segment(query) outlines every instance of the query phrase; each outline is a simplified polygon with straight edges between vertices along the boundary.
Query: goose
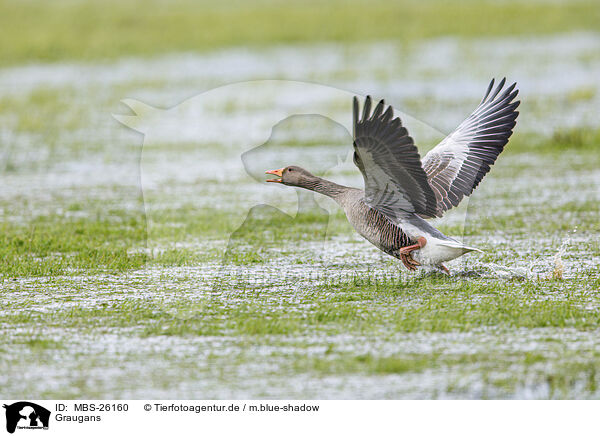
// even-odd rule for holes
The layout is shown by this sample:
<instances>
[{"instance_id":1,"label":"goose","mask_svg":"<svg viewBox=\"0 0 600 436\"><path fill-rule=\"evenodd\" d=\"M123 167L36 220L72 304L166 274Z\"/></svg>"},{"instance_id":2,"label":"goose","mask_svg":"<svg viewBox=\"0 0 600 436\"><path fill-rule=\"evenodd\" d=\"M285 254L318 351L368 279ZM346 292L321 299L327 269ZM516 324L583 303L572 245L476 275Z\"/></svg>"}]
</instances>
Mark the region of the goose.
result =
<instances>
[{"instance_id":1,"label":"goose","mask_svg":"<svg viewBox=\"0 0 600 436\"><path fill-rule=\"evenodd\" d=\"M344 211L349 222L359 234L382 251L400 260L408 270L414 271L422 265L449 275L449 270L443 263L480 249L467 246L457 240L445 235L425 220L440 217L448 210L458 205L465 196L469 197L493 165L509 140L516 123L520 101L513 101L519 92L515 83L505 88L506 79L502 79L495 89L493 78L480 104L459 126L421 159L417 147L399 117L394 117L393 108L381 100L372 110L372 99L367 95L360 115L358 97L353 97L353 161L363 175L365 190L341 185L314 175L305 169L294 165L265 172L278 177L266 181L307 189L331 197Z\"/></svg>"}]
</instances>

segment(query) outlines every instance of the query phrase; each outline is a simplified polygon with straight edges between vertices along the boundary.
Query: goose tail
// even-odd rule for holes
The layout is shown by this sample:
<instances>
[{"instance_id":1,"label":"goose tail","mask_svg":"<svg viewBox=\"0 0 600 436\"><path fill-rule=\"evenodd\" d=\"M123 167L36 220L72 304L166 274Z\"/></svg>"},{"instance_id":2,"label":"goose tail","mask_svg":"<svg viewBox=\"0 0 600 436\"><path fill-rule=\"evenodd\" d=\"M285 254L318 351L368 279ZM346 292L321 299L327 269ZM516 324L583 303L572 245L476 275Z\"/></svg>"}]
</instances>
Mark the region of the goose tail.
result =
<instances>
[{"instance_id":1,"label":"goose tail","mask_svg":"<svg viewBox=\"0 0 600 436\"><path fill-rule=\"evenodd\" d=\"M464 246L462 247L463 253L474 252L472 251L476 252L483 253L483 250L480 249L475 247Z\"/></svg>"},{"instance_id":2,"label":"goose tail","mask_svg":"<svg viewBox=\"0 0 600 436\"><path fill-rule=\"evenodd\" d=\"M484 252L480 249L475 247L472 247L465 245L458 241L454 240L450 240L440 243L439 245L449 248L453 249L457 249L461 251L461 255L469 252L477 252L482 253Z\"/></svg>"}]
</instances>

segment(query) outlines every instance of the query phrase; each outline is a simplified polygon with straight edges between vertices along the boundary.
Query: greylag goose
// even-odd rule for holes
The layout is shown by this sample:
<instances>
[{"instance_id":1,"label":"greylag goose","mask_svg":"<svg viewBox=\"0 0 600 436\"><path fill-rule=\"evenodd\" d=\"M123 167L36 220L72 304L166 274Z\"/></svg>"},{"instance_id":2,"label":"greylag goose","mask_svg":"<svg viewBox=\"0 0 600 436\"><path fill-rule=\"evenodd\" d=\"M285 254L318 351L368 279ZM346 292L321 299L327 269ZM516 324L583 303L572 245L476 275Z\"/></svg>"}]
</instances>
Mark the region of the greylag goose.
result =
<instances>
[{"instance_id":1,"label":"greylag goose","mask_svg":"<svg viewBox=\"0 0 600 436\"><path fill-rule=\"evenodd\" d=\"M516 124L518 101L513 101L518 93L515 83L503 90L506 81L504 78L495 89L492 79L483 99L474 112L451 133L421 159L413 140L399 118L393 116L393 108L381 100L372 111L372 99L367 96L360 116L358 98L353 98L353 161L364 177L364 190L340 185L316 176L296 165L265 172L278 177L267 181L308 189L331 197L342 207L350 223L358 233L385 253L400 259L407 269L416 270L418 266L429 266L448 275L448 269L442 264L471 251L480 251L445 235L426 221L427 218L440 217L446 211L458 205L463 198L470 195L489 171L508 141Z\"/></svg>"}]
</instances>

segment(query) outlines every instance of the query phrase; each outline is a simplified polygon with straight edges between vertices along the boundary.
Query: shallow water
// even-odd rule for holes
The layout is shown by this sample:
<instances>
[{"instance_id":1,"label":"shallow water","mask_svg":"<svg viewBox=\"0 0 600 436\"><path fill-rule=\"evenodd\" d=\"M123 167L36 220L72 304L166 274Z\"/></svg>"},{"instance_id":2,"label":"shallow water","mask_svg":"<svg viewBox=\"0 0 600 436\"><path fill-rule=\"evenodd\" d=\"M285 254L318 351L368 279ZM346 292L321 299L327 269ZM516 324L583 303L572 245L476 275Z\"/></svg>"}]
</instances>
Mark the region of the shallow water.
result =
<instances>
[{"instance_id":1,"label":"shallow water","mask_svg":"<svg viewBox=\"0 0 600 436\"><path fill-rule=\"evenodd\" d=\"M332 220L322 226L322 237L297 242L292 252L286 245L264 247L248 244L245 249L264 249L264 261L240 265L226 262L227 231L207 243L203 239L169 240L152 229L162 210L177 209L191 203L199 210L208 206L231 213L236 228L242 225L251 206L272 205L294 218L305 200L291 188L263 184L262 171L293 161L322 172L345 185L362 186L361 176L348 159L351 94L385 96L401 113L423 151L457 125L478 103L491 77L506 75L519 82L523 103L516 131L551 133L569 127L600 127L597 115L600 104L600 35L592 33L482 40L436 39L409 46L392 43L277 47L265 49L232 49L206 54L180 54L99 64L33 65L0 70L1 98L27 99L37 92L57 92L65 117L74 112L79 116L74 126L59 117L51 127L58 137L50 138L46 130L26 130L18 125L30 112L0 111L1 219L24 223L36 215L95 216L95 210L68 211L72 202L145 212L149 223L148 246L134 249L158 252L172 247L199 251L220 250L220 255L194 266L152 266L120 274L3 279L0 297L4 317L40 314L48 318L80 309L105 311L124 303L187 321L216 298L228 309L261 302L262 314L307 312L345 293L322 289L327 282L363 277L412 283L396 262ZM304 335L145 335L143 326L114 327L109 324L47 326L42 330L24 320L0 325L8 352L0 362L0 384L6 396L202 398L549 398L598 398L598 390L585 388L585 371L566 392L555 392L544 376L557 365L594 361L599 337L596 329L546 328L481 328L464 332L365 332L349 327L344 333L323 331L308 324ZM476 281L491 286L507 282L530 302L568 299L574 292L590 310L598 306L597 291L591 283L600 276L599 244L576 207L600 203L600 169L591 165L589 152L563 156L533 154L502 157L470 202L435 223L485 251L483 255L469 255L450 263L451 283ZM441 363L394 374L371 374L362 367L328 372L326 362L367 355L382 357L409 353L427 357L460 355L467 363ZM418 306L432 297L420 295L418 281L413 292L391 301L351 299L341 306L366 310ZM128 106L151 117L120 119L148 133L145 137L119 124L110 113L132 115L118 100L133 98L153 106L148 108L128 99ZM563 275L557 291L528 294L530 286L559 272ZM456 292L457 308L467 311L484 296ZM465 355L498 355L508 363L500 365L466 359ZM239 290L219 289L215 274L243 284ZM42 351L25 342L34 336L57 342ZM530 366L515 357L530 352L540 353L544 360ZM327 199L315 198L316 204L334 218L338 208ZM564 208L558 224L544 221L551 208ZM261 79L301 80L306 83L274 82L246 82ZM507 378L519 379L505 390L501 382ZM415 276L425 281L431 276L423 271ZM186 311L175 303L189 303Z\"/></svg>"},{"instance_id":2,"label":"shallow water","mask_svg":"<svg viewBox=\"0 0 600 436\"><path fill-rule=\"evenodd\" d=\"M140 136L119 126L109 114L126 112L118 101L127 98L137 99L156 107L169 108L211 89L236 82L258 79L302 80L353 93L384 96L395 108L419 121L409 126L418 144L425 150L455 127L474 107L481 97L490 78L505 76L519 83L523 103L516 131L550 132L568 127L599 126L600 86L596 78L600 75L600 36L592 32L539 37L503 38L477 41L447 38L435 39L411 45L387 43L361 44L341 47L331 44L312 46L283 46L267 49L231 49L205 54L184 54L164 56L153 59L131 59L99 64L54 64L0 69L0 92L3 98L26 98L36 92L58 92L63 106L57 110L76 113L81 121L73 127L52 126L63 149L73 143L81 152L59 153L42 134L24 132L15 128L15 120L27 114L11 114L8 109L0 113L0 155L14 167L11 174L2 173L5 188L0 194L8 201L16 197L36 199L74 187L93 184L101 187L101 195L110 196L113 186L124 184L127 189L139 183L138 167ZM241 128L247 117L243 109L252 111L254 121L270 115L270 105L279 98L279 94L259 97L249 102L241 102L235 93L207 108L216 115L204 122L215 133L208 136L223 144L248 139L249 129ZM301 101L315 113L330 114L347 127L350 121L348 100L338 98L324 100L304 86ZM167 141L196 140L199 126L197 114L193 111L178 111L177 135L161 128ZM206 166L195 169L199 172L215 163L207 161ZM226 169L231 162L227 160L219 162Z\"/></svg>"}]
</instances>

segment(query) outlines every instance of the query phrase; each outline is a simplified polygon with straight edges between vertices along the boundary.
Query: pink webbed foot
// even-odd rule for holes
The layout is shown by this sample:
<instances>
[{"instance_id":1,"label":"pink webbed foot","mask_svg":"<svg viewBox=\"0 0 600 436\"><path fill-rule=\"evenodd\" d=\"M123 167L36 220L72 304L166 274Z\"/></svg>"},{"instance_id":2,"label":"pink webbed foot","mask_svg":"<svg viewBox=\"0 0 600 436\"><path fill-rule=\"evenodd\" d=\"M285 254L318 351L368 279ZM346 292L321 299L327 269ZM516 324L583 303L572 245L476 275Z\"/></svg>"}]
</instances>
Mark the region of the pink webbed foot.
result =
<instances>
[{"instance_id":1,"label":"pink webbed foot","mask_svg":"<svg viewBox=\"0 0 600 436\"><path fill-rule=\"evenodd\" d=\"M419 237L416 244L404 247L399 250L401 260L406 268L412 271L415 271L417 266L420 266L420 263L413 259L411 254L413 250L414 251L424 247L428 241L423 237Z\"/></svg>"}]
</instances>

